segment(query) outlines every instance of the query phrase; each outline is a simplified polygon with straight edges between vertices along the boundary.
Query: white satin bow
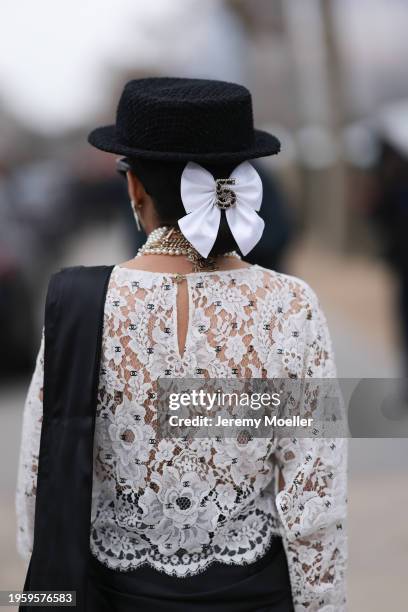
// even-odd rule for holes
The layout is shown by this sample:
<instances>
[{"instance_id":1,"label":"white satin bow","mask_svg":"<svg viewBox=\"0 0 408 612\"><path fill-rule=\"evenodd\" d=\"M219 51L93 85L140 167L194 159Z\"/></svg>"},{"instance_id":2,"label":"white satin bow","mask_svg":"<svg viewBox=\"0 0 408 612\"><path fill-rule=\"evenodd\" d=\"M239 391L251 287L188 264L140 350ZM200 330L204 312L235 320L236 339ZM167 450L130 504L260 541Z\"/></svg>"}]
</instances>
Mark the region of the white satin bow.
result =
<instances>
[{"instance_id":1,"label":"white satin bow","mask_svg":"<svg viewBox=\"0 0 408 612\"><path fill-rule=\"evenodd\" d=\"M216 181L211 173L195 162L189 162L182 173L181 182L181 196L187 215L178 220L178 224L183 234L203 257L207 257L211 250L217 237L221 216L221 211L217 204ZM258 173L250 163L246 161L236 167L229 178L235 178L235 184L231 186L236 198L235 204L225 211L228 225L240 250L244 256L252 249L261 238L264 228L264 221L257 213L261 207L263 191L261 178Z\"/></svg>"}]
</instances>

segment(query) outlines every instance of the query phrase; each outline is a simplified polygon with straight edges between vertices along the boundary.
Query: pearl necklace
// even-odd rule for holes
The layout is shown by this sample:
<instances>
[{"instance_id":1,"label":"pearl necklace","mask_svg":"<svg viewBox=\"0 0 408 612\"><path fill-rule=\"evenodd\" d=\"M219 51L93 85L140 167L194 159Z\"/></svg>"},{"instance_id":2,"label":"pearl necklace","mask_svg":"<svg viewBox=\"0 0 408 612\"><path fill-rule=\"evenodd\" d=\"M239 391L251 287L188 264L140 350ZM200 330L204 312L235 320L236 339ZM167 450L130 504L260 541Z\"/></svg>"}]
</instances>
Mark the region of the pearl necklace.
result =
<instances>
[{"instance_id":1,"label":"pearl necklace","mask_svg":"<svg viewBox=\"0 0 408 612\"><path fill-rule=\"evenodd\" d=\"M217 270L216 259L213 257L204 258L198 252L189 242L178 228L173 227L163 226L152 231L149 235L144 245L140 247L135 257L139 257L148 254L159 254L177 256L186 256L188 260L192 262L194 271L209 270ZM235 250L222 255L229 257L241 258Z\"/></svg>"}]
</instances>

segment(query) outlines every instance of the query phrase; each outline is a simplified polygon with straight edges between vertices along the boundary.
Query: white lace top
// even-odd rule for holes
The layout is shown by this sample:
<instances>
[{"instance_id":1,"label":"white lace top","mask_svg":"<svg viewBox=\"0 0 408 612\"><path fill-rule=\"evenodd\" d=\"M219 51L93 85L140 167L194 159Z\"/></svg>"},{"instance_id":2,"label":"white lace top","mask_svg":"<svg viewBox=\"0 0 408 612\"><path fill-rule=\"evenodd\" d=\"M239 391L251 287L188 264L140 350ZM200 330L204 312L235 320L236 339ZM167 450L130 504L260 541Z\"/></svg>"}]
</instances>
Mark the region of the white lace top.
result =
<instances>
[{"instance_id":1,"label":"white lace top","mask_svg":"<svg viewBox=\"0 0 408 612\"><path fill-rule=\"evenodd\" d=\"M158 377L210 377L215 378L336 377L332 348L324 314L313 291L303 280L255 266L233 270L187 274L189 316L184 355L179 354L176 309L177 287L172 274L142 271L115 266L111 275L106 301L95 433L91 550L103 564L121 571L147 564L176 578L198 573L215 561L231 564L252 563L264 554L273 535L282 535L286 552L296 612L322 610L329 612L345 610L346 517L346 439L255 439L237 442L233 439L155 440L155 415L153 396ZM36 481L42 413L43 339L25 405L17 492L18 550L27 559L32 547ZM278 469L284 478L284 488L278 492Z\"/></svg>"}]
</instances>

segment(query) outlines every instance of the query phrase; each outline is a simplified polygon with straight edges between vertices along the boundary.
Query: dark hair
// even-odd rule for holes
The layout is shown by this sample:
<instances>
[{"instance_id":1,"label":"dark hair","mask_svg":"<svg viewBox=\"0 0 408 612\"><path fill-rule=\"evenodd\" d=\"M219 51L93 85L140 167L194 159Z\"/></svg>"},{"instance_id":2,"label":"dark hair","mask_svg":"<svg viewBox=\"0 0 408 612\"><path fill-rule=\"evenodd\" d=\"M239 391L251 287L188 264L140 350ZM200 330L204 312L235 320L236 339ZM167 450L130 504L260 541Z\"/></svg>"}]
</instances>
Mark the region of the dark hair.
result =
<instances>
[{"instance_id":1,"label":"dark hair","mask_svg":"<svg viewBox=\"0 0 408 612\"><path fill-rule=\"evenodd\" d=\"M178 227L177 221L186 214L180 192L181 175L187 162L176 162L162 161L134 158L127 158L132 173L136 175L142 183L147 193L151 196L161 225ZM216 256L234 250L239 250L225 217L225 212L221 210L221 220L217 238L209 256ZM201 163L201 165L214 175L214 179L223 178L228 178L236 165L236 163Z\"/></svg>"}]
</instances>

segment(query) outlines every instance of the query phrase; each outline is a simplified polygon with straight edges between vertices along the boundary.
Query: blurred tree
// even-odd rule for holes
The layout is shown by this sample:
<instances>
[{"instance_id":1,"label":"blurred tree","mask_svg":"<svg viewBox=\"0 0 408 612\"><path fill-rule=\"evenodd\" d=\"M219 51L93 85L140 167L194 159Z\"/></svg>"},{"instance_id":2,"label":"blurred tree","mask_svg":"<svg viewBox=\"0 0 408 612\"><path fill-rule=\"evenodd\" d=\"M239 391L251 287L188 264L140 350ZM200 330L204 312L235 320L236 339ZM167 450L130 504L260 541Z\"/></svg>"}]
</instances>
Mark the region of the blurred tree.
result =
<instances>
[{"instance_id":1,"label":"blurred tree","mask_svg":"<svg viewBox=\"0 0 408 612\"><path fill-rule=\"evenodd\" d=\"M249 32L253 34L262 31L267 31L272 34L275 32L282 33L284 26L282 7L281 0L250 0L226 0L226 4L239 16Z\"/></svg>"}]
</instances>

